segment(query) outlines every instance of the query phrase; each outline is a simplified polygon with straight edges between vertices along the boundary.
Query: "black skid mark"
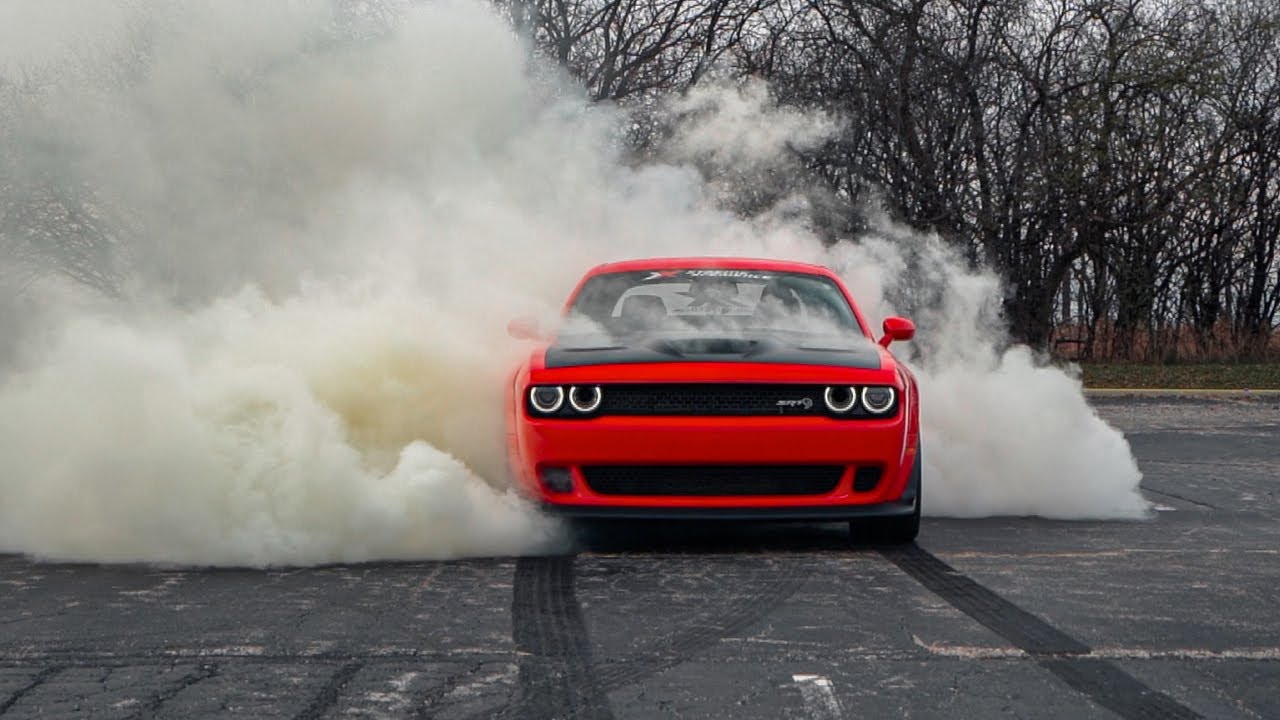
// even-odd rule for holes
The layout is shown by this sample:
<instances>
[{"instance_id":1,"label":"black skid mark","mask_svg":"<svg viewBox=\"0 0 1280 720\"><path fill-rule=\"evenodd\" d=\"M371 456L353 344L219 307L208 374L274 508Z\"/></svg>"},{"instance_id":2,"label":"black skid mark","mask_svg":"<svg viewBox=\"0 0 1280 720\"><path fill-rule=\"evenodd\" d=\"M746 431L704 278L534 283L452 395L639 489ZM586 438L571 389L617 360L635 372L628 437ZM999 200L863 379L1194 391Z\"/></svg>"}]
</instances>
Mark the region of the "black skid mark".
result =
<instances>
[{"instance_id":1,"label":"black skid mark","mask_svg":"<svg viewBox=\"0 0 1280 720\"><path fill-rule=\"evenodd\" d=\"M1151 688L1110 661L1089 656L1091 648L996 594L916 545L903 548L887 548L880 551L884 556L935 594L1026 653L1040 665L1071 687L1101 706L1128 720L1166 719L1193 720L1201 716L1170 697Z\"/></svg>"},{"instance_id":2,"label":"black skid mark","mask_svg":"<svg viewBox=\"0 0 1280 720\"><path fill-rule=\"evenodd\" d=\"M517 561L512 604L513 636L519 656L517 693L514 702L503 715L508 718L547 720L553 718L592 720L612 720L612 712L592 666L588 634L575 591L574 560L572 556L522 558Z\"/></svg>"}]
</instances>

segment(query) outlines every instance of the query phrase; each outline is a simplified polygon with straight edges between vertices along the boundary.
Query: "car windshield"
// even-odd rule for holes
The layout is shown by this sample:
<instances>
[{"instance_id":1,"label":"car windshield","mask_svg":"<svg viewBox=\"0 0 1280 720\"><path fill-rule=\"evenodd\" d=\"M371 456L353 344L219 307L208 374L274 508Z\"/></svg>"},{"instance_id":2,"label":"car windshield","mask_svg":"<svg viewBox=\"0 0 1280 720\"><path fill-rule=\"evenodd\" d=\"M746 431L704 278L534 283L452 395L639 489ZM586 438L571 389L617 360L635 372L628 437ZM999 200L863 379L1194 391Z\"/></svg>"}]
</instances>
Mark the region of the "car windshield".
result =
<instances>
[{"instance_id":1,"label":"car windshield","mask_svg":"<svg viewBox=\"0 0 1280 720\"><path fill-rule=\"evenodd\" d=\"M861 333L851 308L838 286L826 277L804 273L705 268L701 269L670 269L600 274L588 279L569 308L569 326L581 325L584 320L612 335L661 330L698 330L711 329L743 332L756 331L831 334Z\"/></svg>"}]
</instances>

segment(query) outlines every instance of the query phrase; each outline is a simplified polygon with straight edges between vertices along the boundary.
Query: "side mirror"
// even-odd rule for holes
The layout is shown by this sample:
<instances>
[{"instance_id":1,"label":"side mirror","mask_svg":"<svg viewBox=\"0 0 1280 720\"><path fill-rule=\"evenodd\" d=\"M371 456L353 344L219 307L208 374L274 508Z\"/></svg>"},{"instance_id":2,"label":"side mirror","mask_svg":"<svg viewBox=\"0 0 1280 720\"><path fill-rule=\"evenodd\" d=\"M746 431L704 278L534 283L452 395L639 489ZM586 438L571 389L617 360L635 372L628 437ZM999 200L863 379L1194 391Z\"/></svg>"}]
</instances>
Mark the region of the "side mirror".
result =
<instances>
[{"instance_id":1,"label":"side mirror","mask_svg":"<svg viewBox=\"0 0 1280 720\"><path fill-rule=\"evenodd\" d=\"M511 337L520 340L539 340L543 339L543 335L540 330L538 322L535 317L527 316L523 316L510 321L508 325L508 332Z\"/></svg>"},{"instance_id":2,"label":"side mirror","mask_svg":"<svg viewBox=\"0 0 1280 720\"><path fill-rule=\"evenodd\" d=\"M883 330L884 334L877 343L884 347L888 347L891 342L896 341L905 341L910 340L914 337L915 331L915 327L913 322L905 318L897 317L889 317L884 320L883 325Z\"/></svg>"}]
</instances>

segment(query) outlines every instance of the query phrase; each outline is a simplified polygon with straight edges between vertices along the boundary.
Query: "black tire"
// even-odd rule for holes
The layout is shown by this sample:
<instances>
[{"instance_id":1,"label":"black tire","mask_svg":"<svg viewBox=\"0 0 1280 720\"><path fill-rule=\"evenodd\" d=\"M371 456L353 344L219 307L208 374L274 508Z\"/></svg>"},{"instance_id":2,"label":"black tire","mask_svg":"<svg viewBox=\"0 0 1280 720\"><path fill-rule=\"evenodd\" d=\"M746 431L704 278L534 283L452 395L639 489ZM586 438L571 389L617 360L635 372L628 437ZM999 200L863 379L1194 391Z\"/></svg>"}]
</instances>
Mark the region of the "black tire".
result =
<instances>
[{"instance_id":1,"label":"black tire","mask_svg":"<svg viewBox=\"0 0 1280 720\"><path fill-rule=\"evenodd\" d=\"M912 514L903 516L868 518L850 521L850 532L855 540L873 544L892 545L908 544L915 540L919 532L922 501L922 466L921 455L918 448L915 459L910 481L915 490L915 505Z\"/></svg>"}]
</instances>

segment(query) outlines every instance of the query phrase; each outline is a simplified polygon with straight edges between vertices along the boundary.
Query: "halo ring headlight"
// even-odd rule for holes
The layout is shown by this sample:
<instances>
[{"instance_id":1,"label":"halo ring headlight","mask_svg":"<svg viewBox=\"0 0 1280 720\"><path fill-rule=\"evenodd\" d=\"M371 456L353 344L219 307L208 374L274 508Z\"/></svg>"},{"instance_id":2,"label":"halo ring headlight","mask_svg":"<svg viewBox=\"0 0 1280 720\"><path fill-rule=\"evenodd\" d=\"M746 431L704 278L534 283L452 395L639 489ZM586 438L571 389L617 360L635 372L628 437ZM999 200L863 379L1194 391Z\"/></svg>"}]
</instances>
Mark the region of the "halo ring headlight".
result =
<instances>
[{"instance_id":1,"label":"halo ring headlight","mask_svg":"<svg viewBox=\"0 0 1280 720\"><path fill-rule=\"evenodd\" d=\"M851 411L859 398L856 388L849 386L827 386L824 391L823 398L827 409L835 413L845 413ZM847 399L840 398L847 393Z\"/></svg>"},{"instance_id":2,"label":"halo ring headlight","mask_svg":"<svg viewBox=\"0 0 1280 720\"><path fill-rule=\"evenodd\" d=\"M565 392L562 386L535 386L530 389L529 398L531 406L540 413L551 414L559 410L563 405L565 398Z\"/></svg>"},{"instance_id":3,"label":"halo ring headlight","mask_svg":"<svg viewBox=\"0 0 1280 720\"><path fill-rule=\"evenodd\" d=\"M887 413L893 406L896 398L895 388L886 386L867 386L862 388L861 395L862 406L869 412L876 415Z\"/></svg>"},{"instance_id":4,"label":"halo ring headlight","mask_svg":"<svg viewBox=\"0 0 1280 720\"><path fill-rule=\"evenodd\" d=\"M593 412L599 408L603 399L602 388L598 385L592 386L573 386L569 388L568 395L569 404L575 411L585 414ZM579 395L588 394L588 399L584 401Z\"/></svg>"}]
</instances>

